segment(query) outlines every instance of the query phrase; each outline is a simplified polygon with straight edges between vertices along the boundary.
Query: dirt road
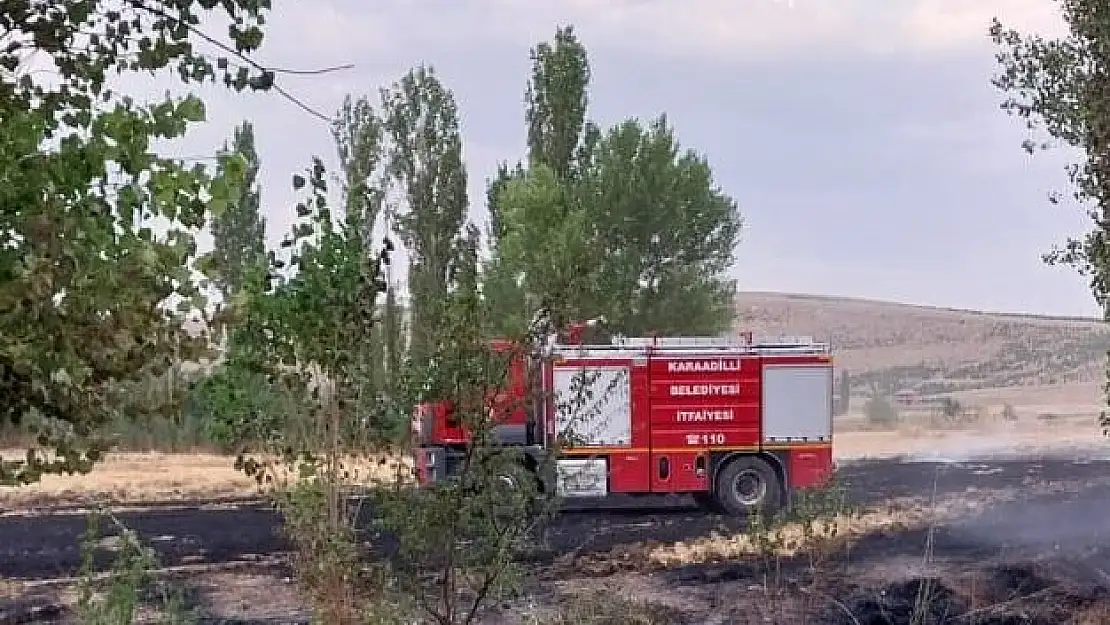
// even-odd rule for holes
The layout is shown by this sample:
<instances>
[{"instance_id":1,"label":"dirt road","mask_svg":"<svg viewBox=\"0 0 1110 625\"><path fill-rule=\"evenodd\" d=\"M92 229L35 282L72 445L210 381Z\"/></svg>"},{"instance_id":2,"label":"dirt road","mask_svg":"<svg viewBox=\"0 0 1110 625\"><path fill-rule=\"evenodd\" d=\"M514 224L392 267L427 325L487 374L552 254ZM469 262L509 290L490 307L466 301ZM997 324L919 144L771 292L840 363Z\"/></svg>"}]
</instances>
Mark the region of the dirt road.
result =
<instances>
[{"instance_id":1,"label":"dirt road","mask_svg":"<svg viewBox=\"0 0 1110 625\"><path fill-rule=\"evenodd\" d=\"M868 505L899 497L966 496L973 499L1000 492L1011 492L1010 501L991 505L981 514L948 524L937 534L935 551L972 558L1005 550L1016 553L1046 553L1071 557L1097 571L1110 570L1108 551L1099 547L1110 535L1110 460L1079 460L1060 457L1034 459L953 463L901 462L894 460L860 462L840 467L840 478L847 484L852 500ZM155 549L164 565L249 561L283 552L285 545L278 532L278 519L272 510L261 504L197 506L146 509L119 513L119 519ZM645 509L640 502L632 501L607 507L567 512L549 534L550 557L571 551L607 551L615 547L647 540L664 542L693 539L729 523L681 503ZM79 563L81 534L85 529L85 518L77 513L31 516L11 514L0 516L0 579L40 579L72 575ZM921 554L923 537L909 532L894 542L875 543L873 547L888 551L902 545L908 555ZM113 555L107 548L100 554L106 563ZM867 550L866 542L856 549Z\"/></svg>"}]
</instances>

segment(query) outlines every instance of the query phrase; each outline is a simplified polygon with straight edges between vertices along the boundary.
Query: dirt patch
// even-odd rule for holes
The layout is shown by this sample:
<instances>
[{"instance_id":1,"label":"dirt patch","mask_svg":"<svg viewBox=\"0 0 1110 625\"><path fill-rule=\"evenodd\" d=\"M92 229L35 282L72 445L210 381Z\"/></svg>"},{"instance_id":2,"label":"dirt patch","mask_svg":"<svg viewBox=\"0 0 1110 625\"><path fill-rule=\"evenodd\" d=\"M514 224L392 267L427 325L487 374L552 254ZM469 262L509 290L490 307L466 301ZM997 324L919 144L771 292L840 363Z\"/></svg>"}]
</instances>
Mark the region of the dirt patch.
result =
<instances>
[{"instance_id":1,"label":"dirt patch","mask_svg":"<svg viewBox=\"0 0 1110 625\"><path fill-rule=\"evenodd\" d=\"M878 565L887 564L879 554L863 562L839 556L815 569L802 562L785 563L780 571L751 557L721 564L691 565L656 573L620 573L604 578L571 578L544 584L543 588L557 587L553 599L542 601L543 609L536 609L536 597L531 598L533 620L510 622L548 623L750 623L844 625L1032 625L1064 624L1088 625L1110 622L1110 595L1104 585L1081 583L1028 562L999 562L987 557L974 564L941 558L916 568L929 568L928 573L891 574L899 566L888 566L886 575L868 575ZM545 619L542 615L558 614L562 616ZM651 614L667 616L652 620Z\"/></svg>"},{"instance_id":2,"label":"dirt patch","mask_svg":"<svg viewBox=\"0 0 1110 625\"><path fill-rule=\"evenodd\" d=\"M519 606L538 618L515 622L502 613L490 623L559 623L622 622L587 619L594 613L632 622L753 623L818 623L844 613L836 602L854 609L870 598L888 611L906 603L904 584L933 578L957 595L951 604L974 616L954 623L1058 622L1085 625L1110 622L1106 603L1095 584L1090 588L1062 574L1080 569L1075 563L1052 567L1040 560L1042 554L1059 561L1063 553L1097 540L1105 510L1084 503L1109 501L1106 488L1090 486L1105 481L1109 463L1043 459L1035 461L943 465L901 464L885 460L854 463L844 471L855 501L866 501L872 516L860 525L839 528L852 539L829 544L827 557L817 558L815 573L805 544L795 545L795 556L763 558L739 537L743 532L692 508L658 512L628 511L565 515L551 537L551 556L528 563L529 572L540 578ZM230 508L135 513L125 521L158 549L163 563L204 555L203 561L227 561L258 553L274 553L273 519L267 511ZM278 574L244 579L237 573L207 573L183 580L207 613L258 623L284 609L290 615L269 622L301 622L295 587ZM1 568L8 565L9 576L43 568L71 570L83 522L74 514L32 518L22 514L0 519ZM577 547L591 528L598 533L599 553L555 557ZM1097 568L1110 570L1110 557L1091 557L1087 580L1099 580ZM583 613L593 592L614 603ZM1038 532L1004 524L1015 518L1027 519ZM923 563L926 537L934 538L933 557ZM1002 620L1023 613L1037 615L1042 621ZM1061 519L1087 519L1082 527L1062 527ZM884 593L903 600L882 603ZM653 554L677 555L674 559L654 558ZM907 494L891 503L892 493ZM997 564L1003 554L1012 560Z\"/></svg>"},{"instance_id":3,"label":"dirt patch","mask_svg":"<svg viewBox=\"0 0 1110 625\"><path fill-rule=\"evenodd\" d=\"M901 556L887 556L888 548L859 559L843 551L814 569L801 557L778 573L759 558L740 557L726 563L689 565L666 571L622 572L599 578L571 574L528 584L524 598L502 605L478 622L499 625L644 625L696 623L866 625L1042 625L1064 623L1087 625L1110 622L1110 597L1103 585L1083 584L1059 574L1070 569L1065 563L1052 566L1025 561L991 562L986 558L972 565L938 556L925 575L906 567L904 575L890 572L902 568L894 561L883 574L871 575L877 568ZM166 576L176 587L185 589L189 604L202 623L307 623L309 614L286 570L273 566L265 569L210 571L199 568ZM21 601L26 616L33 607L72 614L72 590L59 588L52 600L28 596ZM154 615L157 611L147 608L143 614ZM903 542L918 540L892 537Z\"/></svg>"},{"instance_id":4,"label":"dirt patch","mask_svg":"<svg viewBox=\"0 0 1110 625\"><path fill-rule=\"evenodd\" d=\"M293 579L282 572L268 571L251 573L228 572L208 574L188 581L199 600L198 611L211 618L218 618L225 622L289 622L303 619L307 621L310 615Z\"/></svg>"},{"instance_id":5,"label":"dirt patch","mask_svg":"<svg viewBox=\"0 0 1110 625\"><path fill-rule=\"evenodd\" d=\"M157 572L155 582L141 595L137 618L140 623L165 623L165 601L171 592L179 594L184 600L183 611L200 623L237 623L243 625L255 623L308 623L310 615L293 582L283 567L268 565L255 568L240 567L236 570L207 570L201 567L188 570L174 569ZM22 587L18 595L0 596L0 625L49 622L78 623L78 596L76 583L72 580L60 580L55 582L44 581ZM106 578L98 576L96 584L106 584Z\"/></svg>"},{"instance_id":6,"label":"dirt patch","mask_svg":"<svg viewBox=\"0 0 1110 625\"><path fill-rule=\"evenodd\" d=\"M534 611L532 616L534 621L548 625L578 625L584 623L595 625L676 625L695 622L701 610L692 609L687 605L675 605L664 595L660 601L656 593L646 592L652 585L650 580L628 578L614 581L606 589L588 588L572 585L560 589L551 604Z\"/></svg>"}]
</instances>

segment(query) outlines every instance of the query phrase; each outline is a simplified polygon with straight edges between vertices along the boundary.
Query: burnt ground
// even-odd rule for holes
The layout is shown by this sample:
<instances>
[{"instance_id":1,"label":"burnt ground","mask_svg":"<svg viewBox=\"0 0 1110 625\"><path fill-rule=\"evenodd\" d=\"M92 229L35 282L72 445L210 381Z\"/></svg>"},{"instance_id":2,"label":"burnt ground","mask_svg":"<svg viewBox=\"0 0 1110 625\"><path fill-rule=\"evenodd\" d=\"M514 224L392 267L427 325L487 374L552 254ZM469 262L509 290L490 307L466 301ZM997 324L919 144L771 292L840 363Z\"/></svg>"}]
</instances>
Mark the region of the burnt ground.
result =
<instances>
[{"instance_id":1,"label":"burnt ground","mask_svg":"<svg viewBox=\"0 0 1110 625\"><path fill-rule=\"evenodd\" d=\"M975 500L1003 490L1011 493L1010 501L991 503L978 515L952 520L930 530L873 533L856 542L841 564L843 574L822 582L838 600L818 623L909 623L907 615L925 584L936 599L930 603L937 613L918 622L1032 623L1069 622L1056 613L1041 617L1021 606L1027 617L993 616L966 597L966 583L972 583L985 604L1020 605L1020 596L1040 593L1050 604L1078 608L1103 600L1110 578L1110 460L1079 460L1056 456L1034 459L949 463L913 463L890 460L861 462L840 467L838 474L854 502L871 506L893 498L963 497ZM123 511L116 516L156 550L165 566L259 561L282 553L285 546L278 533L278 517L262 504L205 506ZM569 553L603 553L635 543L690 540L740 524L702 513L684 501L665 502L648 509L638 500L568 511L548 533L545 551L534 555L540 567ZM81 537L86 523L82 514L22 515L0 515L0 579L43 579L73 575L79 563ZM654 576L670 588L705 589L731 584L750 589L762 574L749 563L726 563L673 568ZM932 559L947 566L946 578L933 580L917 569L930 538ZM799 584L805 568L785 563L787 584ZM951 571L977 571L973 582L953 583ZM102 555L106 565L113 554L106 550ZM599 571L596 576L617 575L612 571ZM953 619L972 610L972 616Z\"/></svg>"}]
</instances>

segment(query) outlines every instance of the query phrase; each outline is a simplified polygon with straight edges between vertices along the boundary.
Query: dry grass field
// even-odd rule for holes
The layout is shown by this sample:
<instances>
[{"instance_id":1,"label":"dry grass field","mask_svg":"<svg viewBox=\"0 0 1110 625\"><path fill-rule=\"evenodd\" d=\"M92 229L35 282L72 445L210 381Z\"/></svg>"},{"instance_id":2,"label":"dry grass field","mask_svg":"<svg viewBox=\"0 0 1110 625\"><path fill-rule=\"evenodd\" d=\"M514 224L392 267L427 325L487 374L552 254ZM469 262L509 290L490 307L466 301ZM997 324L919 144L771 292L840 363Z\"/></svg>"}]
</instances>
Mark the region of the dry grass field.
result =
<instances>
[{"instance_id":1,"label":"dry grass field","mask_svg":"<svg viewBox=\"0 0 1110 625\"><path fill-rule=\"evenodd\" d=\"M234 458L210 453L178 453L111 453L87 475L45 476L40 482L26 487L0 489L0 511L98 505L119 507L208 501L247 498L260 495L264 490L255 480L234 467ZM391 459L384 456L373 456L345 461L344 468L349 471L352 484L372 485L397 479L399 462L402 475L407 469L408 461ZM16 450L0 451L0 457L21 454ZM287 475L276 475L279 481Z\"/></svg>"},{"instance_id":2,"label":"dry grass field","mask_svg":"<svg viewBox=\"0 0 1110 625\"><path fill-rule=\"evenodd\" d=\"M45 476L38 484L12 489L0 489L0 509L35 507L55 505L79 505L103 502L122 505L246 496L257 493L257 483L233 468L233 458L210 454L170 454L154 452L110 454L87 475ZM0 455L17 455L17 451L11 450Z\"/></svg>"}]
</instances>

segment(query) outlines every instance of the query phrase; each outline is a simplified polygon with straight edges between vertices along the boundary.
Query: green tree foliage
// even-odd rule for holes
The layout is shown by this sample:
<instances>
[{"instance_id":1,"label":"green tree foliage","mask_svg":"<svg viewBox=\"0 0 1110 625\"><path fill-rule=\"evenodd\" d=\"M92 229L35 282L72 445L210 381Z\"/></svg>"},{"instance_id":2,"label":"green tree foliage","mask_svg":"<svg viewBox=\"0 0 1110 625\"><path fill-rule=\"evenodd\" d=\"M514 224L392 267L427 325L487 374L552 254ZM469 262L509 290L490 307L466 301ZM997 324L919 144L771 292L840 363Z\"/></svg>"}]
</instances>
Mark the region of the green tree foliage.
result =
<instances>
[{"instance_id":1,"label":"green tree foliage","mask_svg":"<svg viewBox=\"0 0 1110 625\"><path fill-rule=\"evenodd\" d=\"M366 239L359 211L331 211L325 166L316 158L305 176L294 176L294 187L306 195L296 208L297 221L282 243L284 252L271 255L269 275L256 274L232 334L246 360L259 369L287 401L289 419L278 421L243 420L251 439L262 444L241 454L235 465L261 481L274 481L279 487L277 501L285 520L285 529L297 552L293 562L322 622L351 622L371 608L360 598L356 601L351 589L364 583L359 577L354 520L348 513L344 490L350 483L351 467L343 462L364 457L388 439L386 424L399 421L391 414L394 404L374 393L375 351L369 341L351 337L372 337L379 322L379 297L387 290L382 271L391 247L388 239L382 252L375 254ZM283 469L293 469L294 484L282 484ZM401 404L409 398L390 398Z\"/></svg>"},{"instance_id":2,"label":"green tree foliage","mask_svg":"<svg viewBox=\"0 0 1110 625\"><path fill-rule=\"evenodd\" d=\"M297 190L308 187L308 197L297 205L298 220L281 245L289 252L272 256L269 275L256 277L234 336L245 358L288 394L291 400L313 413L308 422L314 427L323 427L336 436L358 433L349 443L353 446L371 444L368 432L381 432L367 427L378 413L379 399L372 391L373 351L368 341L351 341L351 337L371 336L379 320L377 313L378 297L386 288L382 275L386 252L374 253L364 238L358 215L349 212L341 217L334 215L328 205L326 171L318 158L306 176L294 176ZM282 440L292 434L278 426L259 438L278 442L286 451L309 442ZM288 267L296 270L285 278L279 274Z\"/></svg>"},{"instance_id":3,"label":"green tree foliage","mask_svg":"<svg viewBox=\"0 0 1110 625\"><path fill-rule=\"evenodd\" d=\"M205 440L232 450L260 441L264 441L284 427L295 406L282 390L271 383L268 377L257 369L258 364L239 345L239 340L235 340L224 361L211 373L198 380L189 393L186 411L192 421L201 424L201 431Z\"/></svg>"},{"instance_id":4,"label":"green tree foliage","mask_svg":"<svg viewBox=\"0 0 1110 625\"><path fill-rule=\"evenodd\" d=\"M874 391L871 396L864 405L864 413L868 423L873 426L882 427L892 427L897 424L899 417L897 408L889 398L882 394Z\"/></svg>"},{"instance_id":5,"label":"green tree foliage","mask_svg":"<svg viewBox=\"0 0 1110 625\"><path fill-rule=\"evenodd\" d=\"M409 285L411 300L411 356L418 366L425 363L439 337L437 324L442 314L442 307L452 289L451 278L468 210L467 175L462 159L462 147L457 108L453 95L441 82L432 68L421 66L411 71L382 95L385 112L385 126L392 141L388 167L391 177L401 186L407 208L397 216L396 229L410 256Z\"/></svg>"},{"instance_id":6,"label":"green tree foliage","mask_svg":"<svg viewBox=\"0 0 1110 625\"><path fill-rule=\"evenodd\" d=\"M367 392L374 353L364 341L351 341L351 336L368 337L380 323L380 296L386 293L384 270L391 247L387 239L384 252L375 255L364 240L358 219L349 211L342 217L330 214L324 166L317 160L308 176L295 178L297 187L308 186L308 196L296 209L302 217L285 244L289 254L272 260L273 285L255 280L235 334L247 351L254 349L269 378L286 391L297 411L307 417L301 430L280 426L258 436L270 444L240 458L239 466L262 480L280 475L280 468L293 468L294 483L279 492L278 502L296 553L294 564L322 622L413 622L394 618L406 612L423 611L442 623L472 622L479 609L505 593L521 537L542 518L532 514L535 490L503 491L500 476L520 469L519 449L495 445L490 401L505 385L506 355L494 353L481 331L484 311L478 296L478 230L471 225L453 247L446 278L450 285L435 327L444 338L431 343L425 364L407 366L394 395L385 398ZM385 487L373 491L377 521L401 537L400 567L385 569L361 564L354 516L345 497L357 474L357 460L387 438L388 425L410 415L415 402L448 400L477 443L469 448L464 475L429 491ZM297 271L287 278L275 279L288 257ZM267 460L277 454L283 459L279 468Z\"/></svg>"},{"instance_id":7,"label":"green tree foliage","mask_svg":"<svg viewBox=\"0 0 1110 625\"><path fill-rule=\"evenodd\" d=\"M202 381L194 392L193 411L206 422L208 434L213 441L240 447L294 435L293 430L304 424L289 416L305 416L305 410L297 407L296 391L290 391L287 384L275 383L274 373L265 363L275 355L257 348L266 341L256 326L234 330L224 361L215 373ZM333 217L344 225L338 240L330 235L323 238L331 246L344 245L349 254L372 253L374 233L384 202L383 182L384 124L365 97L355 98L347 96L330 126L338 154L343 211ZM359 398L367 406L375 397L390 396L394 390L391 381L398 367L396 358L388 359L387 348L398 349L396 337L385 336L388 331L396 331L398 311L395 303L387 297L385 302L376 302L377 312L368 315L388 316L385 323L368 323L359 342ZM260 311L271 313L282 309L273 307L287 301L307 277L299 275L293 282L280 285L267 295L261 282L256 284L255 301L236 315L258 324ZM373 424L382 439L393 440L401 435L403 421L396 418L386 424L380 420L382 412L377 411L362 425ZM286 246L295 248L314 238L319 224L305 220L294 228L294 239L287 240ZM302 203L298 208L298 218L305 219L312 217L310 204ZM275 257L272 273L283 272L287 268ZM353 256L342 262L356 263Z\"/></svg>"},{"instance_id":8,"label":"green tree foliage","mask_svg":"<svg viewBox=\"0 0 1110 625\"><path fill-rule=\"evenodd\" d=\"M191 125L204 120L204 104L195 96L141 103L105 83L109 73L133 74L174 68L186 83L218 79L234 89L267 89L275 74L244 59L261 44L266 0L231 0L219 3L188 0L171 3L136 1L121 5L98 0L58 3L13 0L0 4L0 231L0 387L5 420L38 430L40 447L58 452L52 461L32 450L25 461L0 465L0 483L34 482L44 472L87 470L104 449L97 430L117 414L121 384L166 371L176 359L195 359L207 342L183 329L185 311L203 303L189 269L195 254L194 238L210 213L219 214L236 199L245 168L241 157L223 156L217 174L154 153L151 142L181 137ZM200 20L217 24L220 12L229 21L228 32L234 43L221 58L207 58L192 47Z\"/></svg>"},{"instance_id":9,"label":"green tree foliage","mask_svg":"<svg viewBox=\"0 0 1110 625\"><path fill-rule=\"evenodd\" d=\"M244 177L237 201L231 202L223 213L212 217L211 228L213 239L213 249L206 260L206 272L219 289L226 303L245 286L250 271L266 263L265 220L261 215L261 192L257 185L260 162L256 149L253 125L245 120L234 132L232 151L246 162Z\"/></svg>"},{"instance_id":10,"label":"green tree foliage","mask_svg":"<svg viewBox=\"0 0 1110 625\"><path fill-rule=\"evenodd\" d=\"M525 94L529 166L544 165L551 169L557 178L566 181L576 177L580 163L587 160L597 133L596 126L587 123L588 90L591 74L586 51L570 26L556 29L553 43L542 42L531 50L532 74Z\"/></svg>"},{"instance_id":11,"label":"green tree foliage","mask_svg":"<svg viewBox=\"0 0 1110 625\"><path fill-rule=\"evenodd\" d=\"M385 130L383 122L366 97L356 99L347 95L331 130L336 143L343 182L344 206L354 228L359 232L368 247L374 239L373 233L382 211L385 195L383 173L385 150ZM384 333L391 331L396 332L398 311L390 296L384 304L381 314L390 317L386 322L375 326L372 335L364 337L372 351L370 358L370 393L388 393L392 388L391 379L396 372L395 361L387 356L398 347ZM394 367L389 366L392 360Z\"/></svg>"},{"instance_id":12,"label":"green tree foliage","mask_svg":"<svg viewBox=\"0 0 1110 625\"><path fill-rule=\"evenodd\" d=\"M213 250L202 259L204 269L220 291L224 302L220 315L225 328L230 328L220 362L213 372L196 381L188 395L186 414L192 421L200 423L206 440L231 447L271 430L278 415L286 414L288 409L280 393L259 370L261 364L251 359L257 355L245 348L241 333L234 332L236 308L240 309L247 290L267 269L268 258L265 237L265 220L261 215L261 192L256 182L261 163L256 152L253 125L244 121L234 132L232 151L246 162L245 178L237 202L230 203L225 211L212 219Z\"/></svg>"},{"instance_id":13,"label":"green tree foliage","mask_svg":"<svg viewBox=\"0 0 1110 625\"><path fill-rule=\"evenodd\" d=\"M1068 173L1074 186L1073 198L1081 204L1091 205L1091 217L1096 227L1082 240L1070 240L1065 247L1046 256L1046 261L1071 263L1092 277L1091 287L1096 298L1105 309L1110 288L1110 257L1106 241L1110 220L1110 108L1106 95L1110 90L1110 52L1108 48L1110 7L1093 0L1058 0L1070 32L1064 38L1052 40L1007 29L996 19L991 23L991 36L1000 49L997 58L1001 70L992 83L1006 95L1001 108L1023 120L1031 133L1043 129L1052 140L1078 150L1086 159L1085 163L1069 166ZM1030 136L1022 145L1029 153L1051 148L1053 144Z\"/></svg>"},{"instance_id":14,"label":"green tree foliage","mask_svg":"<svg viewBox=\"0 0 1110 625\"><path fill-rule=\"evenodd\" d=\"M553 42L541 42L531 49L532 71L525 91L528 161L530 166L544 165L550 168L560 180L571 180L577 173L583 160L587 159L598 134L597 125L587 122L588 88L591 74L586 50L573 31L571 26L557 28ZM505 162L499 165L496 177L488 184L487 201L491 224L490 238L495 242L501 233L499 202L500 192L511 179L523 177L526 171L519 161L512 170Z\"/></svg>"},{"instance_id":15,"label":"green tree foliage","mask_svg":"<svg viewBox=\"0 0 1110 625\"><path fill-rule=\"evenodd\" d=\"M552 222L565 216L572 191L569 186L581 170L581 162L587 159L592 143L598 133L596 126L586 121L590 72L586 49L569 26L557 28L553 42L541 42L530 50L532 68L525 92L528 161L529 169L546 168L552 176L542 172L524 185L532 187L550 178L569 188L560 192L566 198L548 208L554 214L546 215L533 202L529 210L509 209L518 217L534 217L545 223L533 225L526 222L506 223L503 214L503 195L512 182L526 179L528 170L519 162L511 171L506 164L499 165L497 177L488 186L487 203L491 221L490 238L493 256L486 268L483 289L492 312L489 317L491 333L508 334L522 331L542 301L549 305L558 320L576 312L563 310L569 306L580 312L586 303L582 300L565 300L563 294L544 292L543 278L530 273L529 267L521 265L519 254L515 259L502 257L501 241L506 229L518 232L536 228L560 240L584 236L583 221L566 223L564 232L552 232ZM547 259L529 255L532 265L548 265ZM565 273L569 268L553 269ZM510 251L515 242L509 241Z\"/></svg>"},{"instance_id":16,"label":"green tree foliage","mask_svg":"<svg viewBox=\"0 0 1110 625\"><path fill-rule=\"evenodd\" d=\"M596 236L593 242L600 274L596 302L599 311L622 333L632 335L714 334L728 330L734 316L734 281L725 277L739 240L741 221L735 201L716 188L708 161L693 152L682 150L664 115L646 127L632 119L610 130L597 144L593 164L583 179L590 223Z\"/></svg>"},{"instance_id":17,"label":"green tree foliage","mask_svg":"<svg viewBox=\"0 0 1110 625\"><path fill-rule=\"evenodd\" d=\"M840 369L840 379L838 383L838 391L836 405L836 415L846 415L850 408L851 394L851 383L849 371L846 369Z\"/></svg>"},{"instance_id":18,"label":"green tree foliage","mask_svg":"<svg viewBox=\"0 0 1110 625\"><path fill-rule=\"evenodd\" d=\"M502 166L490 189L495 248L484 287L498 330L519 331L538 307L550 307L557 323L604 315L613 330L626 334L713 334L728 329L733 319L734 283L726 278L742 224L735 202L716 188L708 162L691 151L683 151L664 115L647 125L630 119L604 133L586 119L590 71L585 49L569 27L557 29L553 43L541 43L532 50L533 69L526 93L528 169Z\"/></svg>"},{"instance_id":19,"label":"green tree foliage","mask_svg":"<svg viewBox=\"0 0 1110 625\"><path fill-rule=\"evenodd\" d=\"M504 281L495 293L513 298L494 302L502 329L516 333L524 331L532 313L541 308L550 309L556 326L590 315L587 305L595 300L597 290L592 281L597 272L588 211L571 189L561 182L554 171L545 165L538 165L529 169L525 175L506 184L500 198L504 226L497 248L497 264L491 278Z\"/></svg>"},{"instance_id":20,"label":"green tree foliage","mask_svg":"<svg viewBox=\"0 0 1110 625\"><path fill-rule=\"evenodd\" d=\"M506 163L499 163L496 177L487 184L486 198L490 222L488 237L494 245L501 235L501 224L499 202L501 192L510 181L523 177L526 171L519 161L514 168L510 170Z\"/></svg>"},{"instance_id":21,"label":"green tree foliage","mask_svg":"<svg viewBox=\"0 0 1110 625\"><path fill-rule=\"evenodd\" d=\"M354 99L347 95L332 126L332 132L336 144L343 181L344 205L354 224L358 226L364 239L369 243L373 239L372 230L377 221L385 197L379 181L374 179L380 172L378 167L382 164L384 132L383 122L365 97Z\"/></svg>"},{"instance_id":22,"label":"green tree foliage","mask_svg":"<svg viewBox=\"0 0 1110 625\"><path fill-rule=\"evenodd\" d=\"M1094 227L1080 239L1070 239L1065 245L1044 256L1045 262L1069 264L1089 278L1092 294L1110 321L1110 4L1097 0L1057 0L1069 32L1059 39L1048 39L1007 28L996 18L992 23L989 33L999 49L997 56L1000 70L992 82L1005 96L1002 109L1024 121L1031 135L1022 145L1030 153L1053 147L1053 142L1078 151L1082 159L1068 167L1073 199L1086 210ZM1038 131L1044 131L1052 141L1045 141L1031 136ZM1110 428L1110 417L1104 412L1102 418L1104 430ZM1105 392L1110 398L1110 372L1109 368Z\"/></svg>"}]
</instances>

